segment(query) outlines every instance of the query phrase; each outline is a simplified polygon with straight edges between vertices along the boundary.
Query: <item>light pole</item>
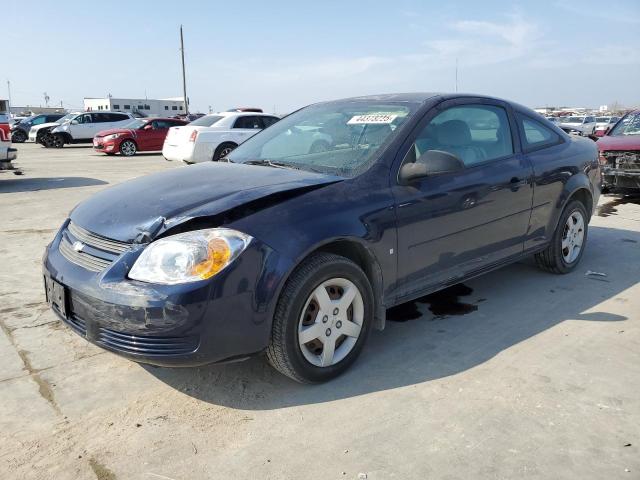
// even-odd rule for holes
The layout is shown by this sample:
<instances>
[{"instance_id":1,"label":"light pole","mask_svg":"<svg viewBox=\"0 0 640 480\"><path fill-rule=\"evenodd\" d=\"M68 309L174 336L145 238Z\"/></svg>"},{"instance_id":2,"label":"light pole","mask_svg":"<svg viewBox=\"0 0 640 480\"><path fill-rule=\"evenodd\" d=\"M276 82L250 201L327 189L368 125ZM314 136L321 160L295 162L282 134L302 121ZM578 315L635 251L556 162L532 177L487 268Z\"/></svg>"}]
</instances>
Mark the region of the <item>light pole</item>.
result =
<instances>
[{"instance_id":1,"label":"light pole","mask_svg":"<svg viewBox=\"0 0 640 480\"><path fill-rule=\"evenodd\" d=\"M185 109L185 114L187 115L189 114L188 101L186 87L186 78L185 67L184 52L183 29L181 24L180 26L180 37L182 70L183 88L183 98Z\"/></svg>"}]
</instances>

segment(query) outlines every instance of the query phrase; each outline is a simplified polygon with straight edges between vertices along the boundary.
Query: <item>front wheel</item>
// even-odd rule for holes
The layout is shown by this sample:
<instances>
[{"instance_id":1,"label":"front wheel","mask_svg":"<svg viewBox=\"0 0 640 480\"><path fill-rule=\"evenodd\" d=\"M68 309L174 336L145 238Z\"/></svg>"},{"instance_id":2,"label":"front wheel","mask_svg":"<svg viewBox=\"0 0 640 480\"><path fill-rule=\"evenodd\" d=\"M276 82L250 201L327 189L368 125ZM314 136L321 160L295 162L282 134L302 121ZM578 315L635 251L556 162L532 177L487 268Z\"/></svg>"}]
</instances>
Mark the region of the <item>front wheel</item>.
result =
<instances>
[{"instance_id":1,"label":"front wheel","mask_svg":"<svg viewBox=\"0 0 640 480\"><path fill-rule=\"evenodd\" d=\"M124 140L120 145L119 152L120 150L121 155L129 157L135 155L137 150L137 146L136 146L135 142L134 142L130 140Z\"/></svg>"},{"instance_id":2,"label":"front wheel","mask_svg":"<svg viewBox=\"0 0 640 480\"><path fill-rule=\"evenodd\" d=\"M356 359L363 347L373 321L374 301L371 286L366 276L357 264L346 258L334 254L317 253L305 260L294 272L284 288L277 305L272 328L272 337L267 352L267 357L272 366L285 375L301 383L317 383L329 380L343 373Z\"/></svg>"},{"instance_id":3,"label":"front wheel","mask_svg":"<svg viewBox=\"0 0 640 480\"><path fill-rule=\"evenodd\" d=\"M560 274L568 273L576 267L581 259L586 245L588 229L588 215L585 206L581 201L573 200L565 207L555 231L550 245L542 252L535 255L536 262L539 267L550 272Z\"/></svg>"}]
</instances>

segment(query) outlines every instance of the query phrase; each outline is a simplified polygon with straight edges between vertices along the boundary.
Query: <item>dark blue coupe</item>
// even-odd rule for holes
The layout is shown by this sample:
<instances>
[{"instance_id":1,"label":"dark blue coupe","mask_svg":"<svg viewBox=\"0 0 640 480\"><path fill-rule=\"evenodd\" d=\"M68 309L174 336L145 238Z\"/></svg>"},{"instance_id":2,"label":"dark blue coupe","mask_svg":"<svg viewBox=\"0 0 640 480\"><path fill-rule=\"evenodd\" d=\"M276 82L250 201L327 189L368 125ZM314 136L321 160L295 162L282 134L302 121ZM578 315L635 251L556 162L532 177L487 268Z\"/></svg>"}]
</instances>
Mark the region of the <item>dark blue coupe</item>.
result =
<instances>
[{"instance_id":1,"label":"dark blue coupe","mask_svg":"<svg viewBox=\"0 0 640 480\"><path fill-rule=\"evenodd\" d=\"M132 180L103 191L78 205L47 248L44 259L44 283L49 304L68 326L90 341L133 360L164 366L186 366L243 359L262 352L280 372L302 382L323 382L343 372L359 355L372 328L384 329L386 309L534 254L539 266L553 273L567 273L578 265L586 245L588 224L600 193L600 170L595 142L570 136L528 108L499 99L479 96L417 93L360 97L311 105L293 113L246 141L221 161L173 170Z\"/></svg>"}]
</instances>

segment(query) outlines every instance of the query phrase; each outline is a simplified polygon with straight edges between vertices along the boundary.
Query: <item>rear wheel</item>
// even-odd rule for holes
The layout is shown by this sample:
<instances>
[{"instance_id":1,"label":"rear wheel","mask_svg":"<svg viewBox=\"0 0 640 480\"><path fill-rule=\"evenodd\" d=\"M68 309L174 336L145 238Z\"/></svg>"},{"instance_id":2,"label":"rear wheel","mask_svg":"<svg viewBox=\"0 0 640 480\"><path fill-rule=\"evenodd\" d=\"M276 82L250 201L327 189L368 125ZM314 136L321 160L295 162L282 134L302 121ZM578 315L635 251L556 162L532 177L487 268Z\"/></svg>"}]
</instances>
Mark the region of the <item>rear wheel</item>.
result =
<instances>
[{"instance_id":1,"label":"rear wheel","mask_svg":"<svg viewBox=\"0 0 640 480\"><path fill-rule=\"evenodd\" d=\"M218 146L215 151L212 160L214 161L218 161L226 156L237 147L237 144L231 142L227 142Z\"/></svg>"},{"instance_id":2,"label":"rear wheel","mask_svg":"<svg viewBox=\"0 0 640 480\"><path fill-rule=\"evenodd\" d=\"M317 253L305 260L294 272L284 288L277 305L272 328L272 337L267 352L268 360L277 370L295 380L304 383L317 383L329 380L344 372L356 359L363 347L372 323L374 304L372 289L364 272L351 260L334 254Z\"/></svg>"},{"instance_id":3,"label":"rear wheel","mask_svg":"<svg viewBox=\"0 0 640 480\"><path fill-rule=\"evenodd\" d=\"M131 140L124 140L120 145L120 146L119 150L121 155L126 156L131 156L135 155L137 151L137 147L135 143Z\"/></svg>"},{"instance_id":4,"label":"rear wheel","mask_svg":"<svg viewBox=\"0 0 640 480\"><path fill-rule=\"evenodd\" d=\"M576 267L581 260L587 240L588 226L587 220L588 216L585 206L582 202L575 200L569 203L564 210L552 239L551 244L543 252L536 254L535 258L538 266L543 269L551 272L561 274L568 273Z\"/></svg>"},{"instance_id":5,"label":"rear wheel","mask_svg":"<svg viewBox=\"0 0 640 480\"><path fill-rule=\"evenodd\" d=\"M12 133L11 138L12 142L15 143L24 143L27 139L28 138L26 133L22 130L21 129L17 129Z\"/></svg>"}]
</instances>

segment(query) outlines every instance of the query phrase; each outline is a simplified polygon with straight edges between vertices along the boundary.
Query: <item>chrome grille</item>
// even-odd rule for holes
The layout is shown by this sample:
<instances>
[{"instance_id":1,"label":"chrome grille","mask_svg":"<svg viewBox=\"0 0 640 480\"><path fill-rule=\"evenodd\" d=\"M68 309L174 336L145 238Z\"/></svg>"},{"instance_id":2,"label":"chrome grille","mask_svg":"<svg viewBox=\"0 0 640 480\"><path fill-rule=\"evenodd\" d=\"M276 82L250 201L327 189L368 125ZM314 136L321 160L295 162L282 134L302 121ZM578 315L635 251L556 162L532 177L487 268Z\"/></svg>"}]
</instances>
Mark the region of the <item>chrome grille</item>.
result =
<instances>
[{"instance_id":1,"label":"chrome grille","mask_svg":"<svg viewBox=\"0 0 640 480\"><path fill-rule=\"evenodd\" d=\"M130 249L130 244L106 238L90 232L76 225L72 222L70 222L67 229L72 236L89 246L106 252L116 254L118 255Z\"/></svg>"},{"instance_id":2,"label":"chrome grille","mask_svg":"<svg viewBox=\"0 0 640 480\"><path fill-rule=\"evenodd\" d=\"M110 265L111 261L94 256L80 251L76 251L64 235L59 243L59 251L67 260L88 270L96 272L100 272Z\"/></svg>"}]
</instances>

